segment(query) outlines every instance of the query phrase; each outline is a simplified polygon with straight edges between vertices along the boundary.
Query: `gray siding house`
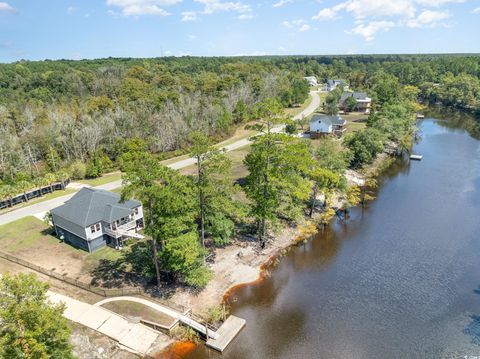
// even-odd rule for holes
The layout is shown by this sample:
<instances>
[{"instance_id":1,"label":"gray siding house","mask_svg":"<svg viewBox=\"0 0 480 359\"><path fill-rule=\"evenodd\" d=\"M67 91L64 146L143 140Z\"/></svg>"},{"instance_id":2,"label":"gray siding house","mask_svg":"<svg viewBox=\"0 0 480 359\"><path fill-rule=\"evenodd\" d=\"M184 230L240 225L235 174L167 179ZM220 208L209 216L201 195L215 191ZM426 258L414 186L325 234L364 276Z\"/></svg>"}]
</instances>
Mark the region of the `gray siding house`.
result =
<instances>
[{"instance_id":1,"label":"gray siding house","mask_svg":"<svg viewBox=\"0 0 480 359\"><path fill-rule=\"evenodd\" d=\"M92 252L106 245L121 249L124 238L144 238L135 232L143 227L143 209L140 202L133 200L121 201L120 195L103 190L91 188L83 188L63 205L51 210L52 220L57 236L66 242L76 247Z\"/></svg>"},{"instance_id":2,"label":"gray siding house","mask_svg":"<svg viewBox=\"0 0 480 359\"><path fill-rule=\"evenodd\" d=\"M331 91L338 87L339 86L343 86L344 90L348 89L348 85L345 80L339 79L330 79L328 80L327 81L326 89L327 91Z\"/></svg>"},{"instance_id":3,"label":"gray siding house","mask_svg":"<svg viewBox=\"0 0 480 359\"><path fill-rule=\"evenodd\" d=\"M310 138L316 139L328 135L333 135L338 137L342 136L346 129L346 122L343 118L338 115L334 116L325 115L321 114L314 114L311 119L310 124Z\"/></svg>"}]
</instances>

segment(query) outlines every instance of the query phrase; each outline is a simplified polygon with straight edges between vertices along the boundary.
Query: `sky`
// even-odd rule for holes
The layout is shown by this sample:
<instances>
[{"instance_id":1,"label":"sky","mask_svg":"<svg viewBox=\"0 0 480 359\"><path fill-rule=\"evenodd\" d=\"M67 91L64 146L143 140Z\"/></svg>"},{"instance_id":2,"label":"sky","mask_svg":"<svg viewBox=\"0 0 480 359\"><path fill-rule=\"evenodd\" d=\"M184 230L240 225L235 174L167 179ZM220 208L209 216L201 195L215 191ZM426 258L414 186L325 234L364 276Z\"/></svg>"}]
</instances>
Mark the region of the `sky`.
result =
<instances>
[{"instance_id":1,"label":"sky","mask_svg":"<svg viewBox=\"0 0 480 359\"><path fill-rule=\"evenodd\" d=\"M396 53L480 53L480 0L259 0L5 0L0 0L0 62L11 62L19 60L72 59L119 57L200 56L355 54Z\"/></svg>"}]
</instances>

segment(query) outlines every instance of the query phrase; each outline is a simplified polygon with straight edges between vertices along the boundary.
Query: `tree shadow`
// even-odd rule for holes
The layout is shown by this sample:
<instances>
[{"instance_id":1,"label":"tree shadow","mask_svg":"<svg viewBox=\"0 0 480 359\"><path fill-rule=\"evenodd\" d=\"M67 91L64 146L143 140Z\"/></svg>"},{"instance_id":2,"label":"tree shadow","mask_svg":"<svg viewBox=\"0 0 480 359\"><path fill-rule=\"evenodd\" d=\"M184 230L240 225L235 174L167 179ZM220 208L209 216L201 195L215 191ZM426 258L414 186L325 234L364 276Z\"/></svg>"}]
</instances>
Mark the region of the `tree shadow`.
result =
<instances>
[{"instance_id":1,"label":"tree shadow","mask_svg":"<svg viewBox=\"0 0 480 359\"><path fill-rule=\"evenodd\" d=\"M463 333L470 336L471 338L472 343L477 344L475 345L480 345L480 316L478 315L470 315L471 322L464 328Z\"/></svg>"},{"instance_id":2,"label":"tree shadow","mask_svg":"<svg viewBox=\"0 0 480 359\"><path fill-rule=\"evenodd\" d=\"M470 315L471 322L464 328L463 333L471 337L472 344L473 343L477 345L480 345L480 315ZM472 291L475 292L473 293L480 295L480 286Z\"/></svg>"}]
</instances>

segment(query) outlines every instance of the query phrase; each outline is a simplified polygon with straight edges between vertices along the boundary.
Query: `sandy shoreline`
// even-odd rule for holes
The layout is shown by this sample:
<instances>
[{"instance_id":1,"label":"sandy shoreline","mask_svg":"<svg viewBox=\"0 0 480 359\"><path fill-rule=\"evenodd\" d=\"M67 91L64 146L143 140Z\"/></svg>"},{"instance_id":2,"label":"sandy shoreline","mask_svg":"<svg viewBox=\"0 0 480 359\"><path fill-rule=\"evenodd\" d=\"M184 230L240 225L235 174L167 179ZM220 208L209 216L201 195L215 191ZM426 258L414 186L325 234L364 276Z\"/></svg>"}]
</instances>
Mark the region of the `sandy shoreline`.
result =
<instances>
[{"instance_id":1,"label":"sandy shoreline","mask_svg":"<svg viewBox=\"0 0 480 359\"><path fill-rule=\"evenodd\" d=\"M209 267L214 273L213 278L200 293L192 293L180 289L171 297L172 301L189 307L196 313L200 313L209 308L220 305L236 288L260 282L268 273L268 269L278 261L289 249L318 232L319 213L311 218L305 218L298 226L282 228L281 233L271 240L263 250L259 250L257 243L253 241L249 242L233 241L228 247L215 249L215 262ZM347 170L345 174L349 185L363 185L367 177L377 175L390 164L389 160L393 158L386 153L381 153L371 165L363 169L362 173L352 170ZM165 350L166 358L176 354L181 357L181 353L176 353L175 344ZM341 202L340 197L334 200L334 206L339 206ZM164 358L161 352L157 358Z\"/></svg>"}]
</instances>

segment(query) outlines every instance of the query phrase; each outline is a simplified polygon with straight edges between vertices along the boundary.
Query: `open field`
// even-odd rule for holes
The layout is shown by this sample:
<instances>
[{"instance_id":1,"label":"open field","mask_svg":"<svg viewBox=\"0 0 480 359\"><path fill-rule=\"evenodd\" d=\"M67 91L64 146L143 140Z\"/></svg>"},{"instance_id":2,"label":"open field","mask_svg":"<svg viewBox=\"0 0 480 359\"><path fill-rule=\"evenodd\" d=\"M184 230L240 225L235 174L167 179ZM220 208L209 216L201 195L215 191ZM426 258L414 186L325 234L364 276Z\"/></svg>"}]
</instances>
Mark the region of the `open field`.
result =
<instances>
[{"instance_id":1,"label":"open field","mask_svg":"<svg viewBox=\"0 0 480 359\"><path fill-rule=\"evenodd\" d=\"M109 247L103 248L94 253L90 254L61 241L52 234L50 228L41 221L34 217L26 217L0 227L0 240L1 250L44 268L88 283L91 279L90 271L97 266L102 259L117 259L122 253Z\"/></svg>"},{"instance_id":2,"label":"open field","mask_svg":"<svg viewBox=\"0 0 480 359\"><path fill-rule=\"evenodd\" d=\"M233 179L236 180L243 178L248 175L248 171L244 164L243 165L243 160L247 154L250 148L250 145L248 145L233 151L226 153L226 155L232 162L232 172L231 174ZM179 170L184 175L196 175L196 165L192 165Z\"/></svg>"}]
</instances>

